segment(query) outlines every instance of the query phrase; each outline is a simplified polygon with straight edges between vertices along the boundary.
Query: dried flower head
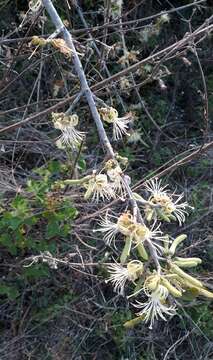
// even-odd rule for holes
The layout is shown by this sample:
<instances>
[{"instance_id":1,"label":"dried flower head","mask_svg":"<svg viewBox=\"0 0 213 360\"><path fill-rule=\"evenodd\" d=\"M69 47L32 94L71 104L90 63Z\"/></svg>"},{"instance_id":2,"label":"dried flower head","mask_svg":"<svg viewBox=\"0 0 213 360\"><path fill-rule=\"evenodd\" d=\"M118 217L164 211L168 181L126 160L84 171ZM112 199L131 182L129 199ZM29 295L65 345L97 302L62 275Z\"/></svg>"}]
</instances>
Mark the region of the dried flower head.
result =
<instances>
[{"instance_id":1,"label":"dried flower head","mask_svg":"<svg viewBox=\"0 0 213 360\"><path fill-rule=\"evenodd\" d=\"M139 51L136 51L133 50L129 51L125 51L124 55L118 60L118 63L122 65L122 66L129 65L129 63L134 63L138 62L138 58L137 56L139 53Z\"/></svg>"},{"instance_id":2,"label":"dried flower head","mask_svg":"<svg viewBox=\"0 0 213 360\"><path fill-rule=\"evenodd\" d=\"M53 47L58 50L68 58L70 58L72 55L72 51L66 44L65 40L61 39L62 38L58 38L56 39L51 39L50 42Z\"/></svg>"}]
</instances>

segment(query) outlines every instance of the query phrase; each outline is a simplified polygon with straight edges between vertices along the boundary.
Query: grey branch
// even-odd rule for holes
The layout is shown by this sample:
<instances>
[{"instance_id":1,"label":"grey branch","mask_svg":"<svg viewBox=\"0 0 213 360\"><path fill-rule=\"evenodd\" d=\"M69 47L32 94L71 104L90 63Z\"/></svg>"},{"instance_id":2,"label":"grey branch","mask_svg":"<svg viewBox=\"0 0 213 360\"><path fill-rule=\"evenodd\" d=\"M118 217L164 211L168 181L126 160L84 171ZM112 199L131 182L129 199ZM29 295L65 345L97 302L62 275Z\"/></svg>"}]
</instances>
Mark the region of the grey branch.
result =
<instances>
[{"instance_id":1,"label":"grey branch","mask_svg":"<svg viewBox=\"0 0 213 360\"><path fill-rule=\"evenodd\" d=\"M113 149L108 138L104 128L94 100L95 98L88 84L82 65L75 48L71 34L69 32L64 25L54 6L53 5L51 0L42 0L43 4L51 19L56 28L56 31L60 29L60 33L62 33L64 39L67 45L72 51L73 60L74 66L80 81L81 87L81 91L85 96L91 111L94 120L98 131L99 137L102 143L103 147L107 153L111 158L115 158L115 154ZM126 179L125 175L123 175L123 180L131 203L133 208L133 212L140 222L144 223L141 215L140 210L135 200L131 189ZM152 258L155 263L159 272L161 267L159 263L158 256L154 247L151 242L147 242L148 247Z\"/></svg>"},{"instance_id":2,"label":"grey branch","mask_svg":"<svg viewBox=\"0 0 213 360\"><path fill-rule=\"evenodd\" d=\"M68 46L72 51L73 60L74 66L80 81L81 89L85 96L89 106L99 134L100 139L102 143L103 147L107 152L110 157L114 157L114 152L112 147L108 139L95 103L92 91L91 91L84 73L82 65L75 48L72 37L68 30L67 30L53 5L51 0L43 0L43 4L47 11L52 21L56 28L56 30L59 29L62 34L64 39Z\"/></svg>"}]
</instances>

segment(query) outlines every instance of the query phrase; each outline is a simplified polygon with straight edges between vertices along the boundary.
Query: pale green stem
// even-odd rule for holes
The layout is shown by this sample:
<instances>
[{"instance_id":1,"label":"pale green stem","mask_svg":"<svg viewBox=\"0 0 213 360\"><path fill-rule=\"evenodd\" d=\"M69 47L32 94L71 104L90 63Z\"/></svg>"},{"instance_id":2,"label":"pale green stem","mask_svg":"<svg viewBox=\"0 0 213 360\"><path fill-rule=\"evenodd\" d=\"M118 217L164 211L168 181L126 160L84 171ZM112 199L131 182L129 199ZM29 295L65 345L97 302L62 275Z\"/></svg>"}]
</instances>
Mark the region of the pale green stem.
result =
<instances>
[{"instance_id":1,"label":"pale green stem","mask_svg":"<svg viewBox=\"0 0 213 360\"><path fill-rule=\"evenodd\" d=\"M125 240L125 245L122 252L120 259L121 264L124 264L125 263L127 258L130 254L130 251L132 242L132 238L131 236L127 236Z\"/></svg>"},{"instance_id":2,"label":"pale green stem","mask_svg":"<svg viewBox=\"0 0 213 360\"><path fill-rule=\"evenodd\" d=\"M63 181L63 184L68 185L79 185L89 181L93 176L91 175L87 175L89 176L86 176L80 179L67 179Z\"/></svg>"},{"instance_id":3,"label":"pale green stem","mask_svg":"<svg viewBox=\"0 0 213 360\"><path fill-rule=\"evenodd\" d=\"M149 257L147 252L144 246L142 245L144 244L138 244L137 246L137 250L139 254L142 258L143 259L147 261Z\"/></svg>"}]
</instances>

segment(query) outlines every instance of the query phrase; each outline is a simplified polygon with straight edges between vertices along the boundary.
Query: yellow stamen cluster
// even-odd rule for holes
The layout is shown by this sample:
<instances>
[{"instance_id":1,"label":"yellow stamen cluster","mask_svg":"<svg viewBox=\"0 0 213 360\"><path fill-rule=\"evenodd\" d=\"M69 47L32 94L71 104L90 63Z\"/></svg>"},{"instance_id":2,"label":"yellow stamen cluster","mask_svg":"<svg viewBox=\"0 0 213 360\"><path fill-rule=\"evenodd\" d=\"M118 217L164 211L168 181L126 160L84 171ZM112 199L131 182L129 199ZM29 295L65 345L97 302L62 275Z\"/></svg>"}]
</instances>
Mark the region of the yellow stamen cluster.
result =
<instances>
[{"instance_id":1,"label":"yellow stamen cluster","mask_svg":"<svg viewBox=\"0 0 213 360\"><path fill-rule=\"evenodd\" d=\"M74 127L78 125L79 119L77 115L78 114L66 115L63 113L52 113L52 117L55 129L63 130L67 127Z\"/></svg>"},{"instance_id":2,"label":"yellow stamen cluster","mask_svg":"<svg viewBox=\"0 0 213 360\"><path fill-rule=\"evenodd\" d=\"M137 260L132 260L127 264L127 268L129 276L129 278L131 281L135 281L136 280L142 275L143 271L143 263Z\"/></svg>"},{"instance_id":3,"label":"yellow stamen cluster","mask_svg":"<svg viewBox=\"0 0 213 360\"><path fill-rule=\"evenodd\" d=\"M107 122L108 123L113 123L117 120L118 116L118 112L115 108L111 107L104 107L106 108L101 108L100 107L99 112L102 117L103 121Z\"/></svg>"}]
</instances>

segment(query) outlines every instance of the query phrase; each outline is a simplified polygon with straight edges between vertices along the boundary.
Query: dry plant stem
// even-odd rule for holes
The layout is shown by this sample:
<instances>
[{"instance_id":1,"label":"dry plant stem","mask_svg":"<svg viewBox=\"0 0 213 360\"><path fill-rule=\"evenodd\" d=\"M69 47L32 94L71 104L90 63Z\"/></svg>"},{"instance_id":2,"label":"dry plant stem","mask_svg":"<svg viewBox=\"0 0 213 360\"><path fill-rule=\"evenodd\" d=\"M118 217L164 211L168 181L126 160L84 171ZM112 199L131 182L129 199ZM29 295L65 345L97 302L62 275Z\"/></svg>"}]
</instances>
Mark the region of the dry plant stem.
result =
<instances>
[{"instance_id":1,"label":"dry plant stem","mask_svg":"<svg viewBox=\"0 0 213 360\"><path fill-rule=\"evenodd\" d=\"M79 16L85 28L88 28L88 25L86 21L82 11L76 0L74 3ZM88 31L88 36L91 41L92 41L92 45L98 56L101 57L101 53L97 46L95 41L90 31ZM116 88L117 87L113 84L112 86L116 93L116 95L124 110L126 109L126 108L120 95ZM108 77L111 77L111 74L104 60L104 58L102 58L101 61L103 65L103 67Z\"/></svg>"},{"instance_id":2,"label":"dry plant stem","mask_svg":"<svg viewBox=\"0 0 213 360\"><path fill-rule=\"evenodd\" d=\"M198 36L203 35L202 41L213 29L213 25L209 25L209 24L213 19L212 15L208 20L204 22L202 26L197 29L190 35L185 35L183 39L151 55L146 58L141 60L137 63L109 77L94 85L92 85L90 89L95 92L100 90L110 83L117 81L122 77L126 75L131 72L135 71L143 65L150 62L154 61L158 61L161 59L161 63L167 60L167 54L172 50L173 57L178 53L188 44ZM44 116L71 102L76 98L76 94L61 101L49 108L44 110L39 113L36 113L27 118L23 120L7 126L1 129L0 128L0 133L1 133L15 129L31 121L35 120ZM31 68L35 66L35 64L31 65L20 74L6 86L8 87L18 79L20 78L22 74ZM0 90L0 94L1 93L4 89ZM37 63L41 62L39 60Z\"/></svg>"},{"instance_id":3,"label":"dry plant stem","mask_svg":"<svg viewBox=\"0 0 213 360\"><path fill-rule=\"evenodd\" d=\"M107 152L110 157L114 157L114 152L110 143L108 139L95 104L94 97L92 91L91 91L84 73L82 65L75 48L71 35L64 25L51 1L49 0L43 0L43 4L45 7L49 15L57 30L61 30L62 35L68 46L72 51L73 60L74 66L79 78L81 85L81 89L83 93L86 98L91 111L93 117L96 124L100 139L102 143L103 147Z\"/></svg>"},{"instance_id":4,"label":"dry plant stem","mask_svg":"<svg viewBox=\"0 0 213 360\"><path fill-rule=\"evenodd\" d=\"M115 157L115 154L106 133L101 120L94 100L94 96L87 82L86 76L85 76L82 65L77 53L70 33L65 27L51 1L52 0L43 0L43 3L52 21L57 29L61 29L64 39L72 51L73 55L73 60L74 66L79 78L81 84L81 88L86 98L91 111L92 115L97 127L99 137L108 155L113 158ZM123 180L128 194L133 208L133 215L137 217L143 224L143 220L139 209L137 203L134 199L132 191L128 183L127 178L123 174ZM157 267L157 271L160 272L161 267L158 258L158 256L151 242L147 242L148 247L152 258Z\"/></svg>"}]
</instances>

